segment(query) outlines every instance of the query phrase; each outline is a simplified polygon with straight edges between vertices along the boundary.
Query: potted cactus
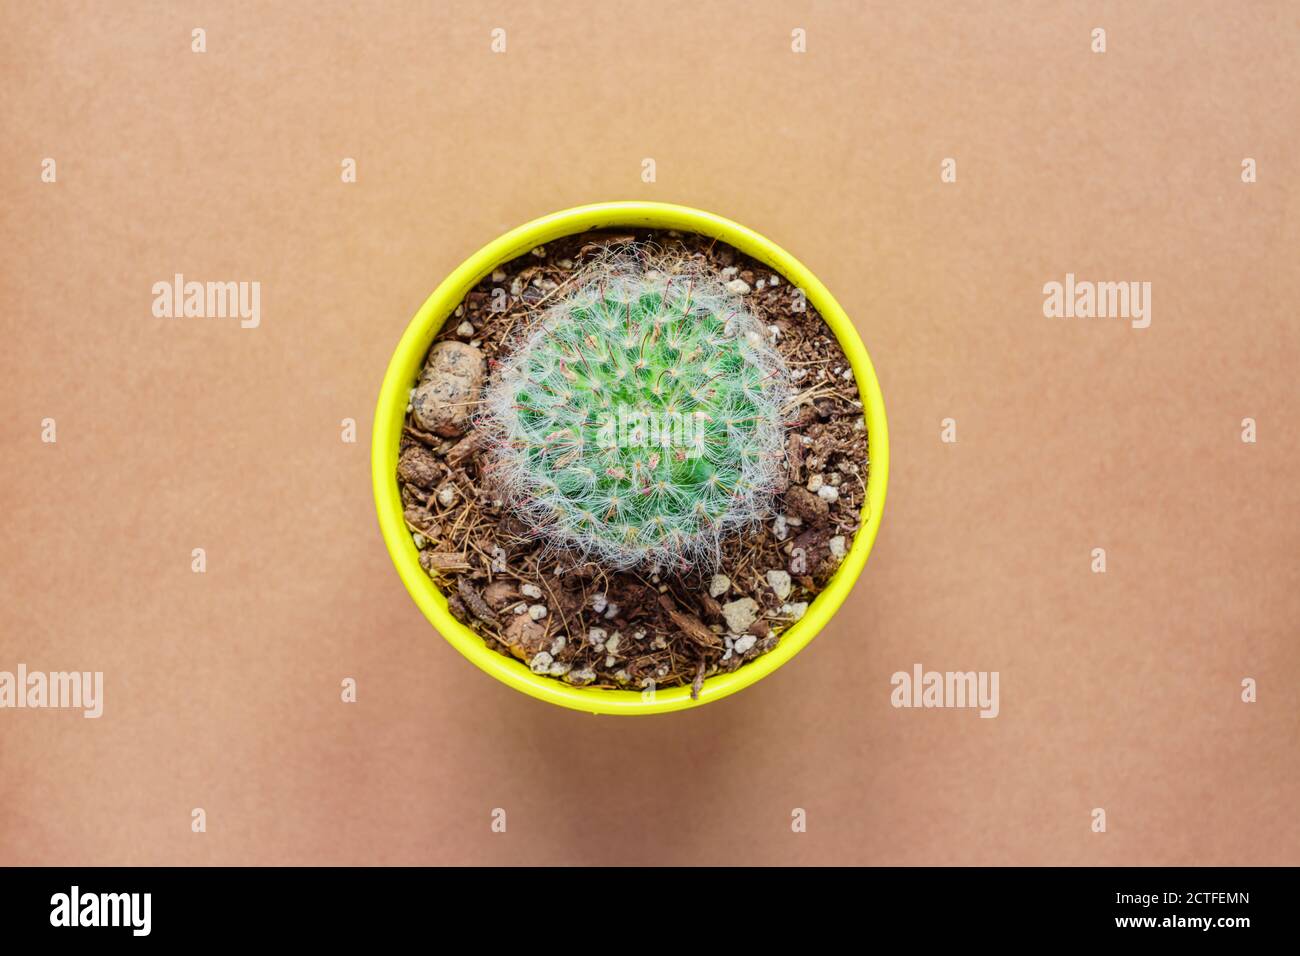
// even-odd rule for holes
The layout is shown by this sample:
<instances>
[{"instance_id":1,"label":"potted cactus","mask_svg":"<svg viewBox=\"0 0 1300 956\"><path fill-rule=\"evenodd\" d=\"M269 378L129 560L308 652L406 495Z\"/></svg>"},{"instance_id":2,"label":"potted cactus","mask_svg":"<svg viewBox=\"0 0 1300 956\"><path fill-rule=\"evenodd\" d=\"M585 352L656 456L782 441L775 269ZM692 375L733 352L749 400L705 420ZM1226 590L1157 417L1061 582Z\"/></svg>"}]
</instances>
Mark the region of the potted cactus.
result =
<instances>
[{"instance_id":1,"label":"potted cactus","mask_svg":"<svg viewBox=\"0 0 1300 956\"><path fill-rule=\"evenodd\" d=\"M566 211L529 224L497 240L459 268L424 304L390 363L375 419L373 475L381 528L402 578L428 617L462 653L505 683L552 702L594 712L645 713L691 707L745 687L791 658L830 617L860 572L878 527L887 473L887 438L882 400L864 348L834 299L795 259L743 227L695 210L649 203L612 203Z\"/></svg>"},{"instance_id":2,"label":"potted cactus","mask_svg":"<svg viewBox=\"0 0 1300 956\"><path fill-rule=\"evenodd\" d=\"M626 257L596 262L577 276L576 290L541 315L526 342L506 361L488 392L482 426L495 444L487 458L489 471L515 509L546 544L610 568L689 569L703 561L715 566L725 535L743 530L770 512L769 499L779 482L785 451L784 417L790 392L787 370L764 328L720 282L688 262Z\"/></svg>"}]
</instances>

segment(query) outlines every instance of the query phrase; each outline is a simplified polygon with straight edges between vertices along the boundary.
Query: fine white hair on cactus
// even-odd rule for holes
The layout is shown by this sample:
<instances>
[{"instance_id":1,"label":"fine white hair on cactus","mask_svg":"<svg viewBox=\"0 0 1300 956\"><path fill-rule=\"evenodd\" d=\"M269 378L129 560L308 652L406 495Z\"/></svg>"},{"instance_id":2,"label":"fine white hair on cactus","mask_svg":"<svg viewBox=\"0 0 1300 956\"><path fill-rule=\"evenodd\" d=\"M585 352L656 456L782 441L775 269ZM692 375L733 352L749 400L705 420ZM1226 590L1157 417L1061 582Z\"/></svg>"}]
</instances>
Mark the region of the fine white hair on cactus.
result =
<instances>
[{"instance_id":1,"label":"fine white hair on cactus","mask_svg":"<svg viewBox=\"0 0 1300 956\"><path fill-rule=\"evenodd\" d=\"M488 476L516 512L548 545L615 568L657 564L680 568L699 563L717 564L722 539L767 515L785 466L784 409L793 391L788 373L765 328L703 262L634 246L606 254L576 275L570 292L536 317L490 383L477 424L490 439Z\"/></svg>"}]
</instances>

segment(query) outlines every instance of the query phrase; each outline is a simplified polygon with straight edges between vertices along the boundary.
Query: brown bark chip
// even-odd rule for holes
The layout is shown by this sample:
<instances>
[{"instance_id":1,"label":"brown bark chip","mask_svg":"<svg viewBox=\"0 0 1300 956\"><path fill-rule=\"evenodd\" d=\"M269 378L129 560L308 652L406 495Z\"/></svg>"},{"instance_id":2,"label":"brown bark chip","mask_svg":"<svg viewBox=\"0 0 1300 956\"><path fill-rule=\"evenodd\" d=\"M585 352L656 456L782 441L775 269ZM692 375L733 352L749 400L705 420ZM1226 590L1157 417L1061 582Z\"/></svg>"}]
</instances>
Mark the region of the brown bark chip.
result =
<instances>
[{"instance_id":1,"label":"brown bark chip","mask_svg":"<svg viewBox=\"0 0 1300 956\"><path fill-rule=\"evenodd\" d=\"M535 621L526 614L514 616L505 629L504 642L513 655L528 663L538 654L547 650L551 645L548 625L544 622Z\"/></svg>"},{"instance_id":2,"label":"brown bark chip","mask_svg":"<svg viewBox=\"0 0 1300 956\"><path fill-rule=\"evenodd\" d=\"M458 577L457 582L457 592L470 612L486 623L495 625L499 623L497 616L484 598L466 577Z\"/></svg>"},{"instance_id":3,"label":"brown bark chip","mask_svg":"<svg viewBox=\"0 0 1300 956\"><path fill-rule=\"evenodd\" d=\"M662 594L659 599L659 603L674 625L693 641L705 647L717 647L722 644L722 640L700 621L696 615L679 609L676 600L667 594Z\"/></svg>"},{"instance_id":4,"label":"brown bark chip","mask_svg":"<svg viewBox=\"0 0 1300 956\"><path fill-rule=\"evenodd\" d=\"M861 404L846 358L823 319L786 279L722 243L692 235L647 231L615 235L599 231L550 242L540 255L530 253L501 266L469 293L439 334L413 392L397 470L407 525L426 540L419 561L447 596L451 613L481 634L489 647L527 662L536 671L573 684L612 688L688 686L696 697L708 675L730 671L774 648L802 605L812 601L832 574L858 530L870 460ZM768 327L799 391L787 418L786 473L769 518L723 542L720 565L673 572L649 567L614 573L566 554L542 551L529 528L513 515L493 481L487 449L473 423L487 376L518 342L517 335L549 296L557 295L589 257L634 239L702 260L719 270L732 266L752 291L744 297L748 308ZM725 607L749 599L758 613L743 635L728 634ZM767 572L788 571L793 588L784 602L773 593ZM708 595L714 575L726 575L730 586L717 599Z\"/></svg>"},{"instance_id":5,"label":"brown bark chip","mask_svg":"<svg viewBox=\"0 0 1300 956\"><path fill-rule=\"evenodd\" d=\"M509 581L499 580L487 585L483 591L483 597L487 604L495 611L501 611L520 602L521 596L516 586Z\"/></svg>"},{"instance_id":6,"label":"brown bark chip","mask_svg":"<svg viewBox=\"0 0 1300 956\"><path fill-rule=\"evenodd\" d=\"M803 520L811 522L820 522L828 515L830 508L829 503L801 486L792 486L785 496L785 501L788 513Z\"/></svg>"},{"instance_id":7,"label":"brown bark chip","mask_svg":"<svg viewBox=\"0 0 1300 956\"><path fill-rule=\"evenodd\" d=\"M829 541L832 536L827 528L813 528L797 536L793 542L791 563L792 575L810 575L816 582L828 579L838 565L830 558Z\"/></svg>"},{"instance_id":8,"label":"brown bark chip","mask_svg":"<svg viewBox=\"0 0 1300 956\"><path fill-rule=\"evenodd\" d=\"M473 457L480 447L480 436L476 433L471 433L454 445L446 454L447 464L452 468L459 468Z\"/></svg>"},{"instance_id":9,"label":"brown bark chip","mask_svg":"<svg viewBox=\"0 0 1300 956\"><path fill-rule=\"evenodd\" d=\"M466 555L461 552L449 552L427 549L420 551L420 562L427 572L468 570L471 566Z\"/></svg>"}]
</instances>

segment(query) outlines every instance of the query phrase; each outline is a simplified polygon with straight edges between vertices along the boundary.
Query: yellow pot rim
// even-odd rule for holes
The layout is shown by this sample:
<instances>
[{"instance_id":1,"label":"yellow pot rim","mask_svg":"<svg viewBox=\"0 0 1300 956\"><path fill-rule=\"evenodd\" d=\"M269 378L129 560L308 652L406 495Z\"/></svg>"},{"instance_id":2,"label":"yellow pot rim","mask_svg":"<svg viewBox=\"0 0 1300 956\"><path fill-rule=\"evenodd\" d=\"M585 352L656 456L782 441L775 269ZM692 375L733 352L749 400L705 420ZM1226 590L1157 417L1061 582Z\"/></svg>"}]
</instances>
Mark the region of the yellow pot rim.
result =
<instances>
[{"instance_id":1,"label":"yellow pot rim","mask_svg":"<svg viewBox=\"0 0 1300 956\"><path fill-rule=\"evenodd\" d=\"M863 570L877 534L886 497L889 449L886 415L878 380L863 342L839 303L807 267L769 239L731 220L690 207L657 202L621 201L579 206L538 218L502 235L465 260L429 296L409 324L392 357L381 385L373 426L371 463L373 487L381 533L402 582L427 619L463 656L500 681L535 698L572 709L594 713L637 715L669 712L708 704L753 684L788 662L828 623ZM613 690L571 686L555 678L534 674L524 663L491 650L481 636L451 615L446 599L420 565L417 550L405 523L395 471L408 396L430 345L445 320L472 287L497 267L536 247L576 233L606 227L636 227L693 232L721 240L765 264L801 289L827 322L851 364L858 385L868 432L870 464L861 527L837 571L800 620L788 628L774 649L730 673L707 677L697 700L692 700L688 686L657 689L652 695L633 690Z\"/></svg>"}]
</instances>

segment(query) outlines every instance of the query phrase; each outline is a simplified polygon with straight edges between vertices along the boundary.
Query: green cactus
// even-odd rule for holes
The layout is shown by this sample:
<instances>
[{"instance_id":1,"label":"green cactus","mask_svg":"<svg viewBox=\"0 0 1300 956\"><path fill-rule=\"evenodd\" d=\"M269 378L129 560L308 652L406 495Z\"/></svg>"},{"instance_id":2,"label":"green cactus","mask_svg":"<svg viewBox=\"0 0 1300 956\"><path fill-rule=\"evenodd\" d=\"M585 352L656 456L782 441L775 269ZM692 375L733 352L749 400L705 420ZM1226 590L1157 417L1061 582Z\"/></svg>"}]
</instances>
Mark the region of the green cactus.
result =
<instances>
[{"instance_id":1,"label":"green cactus","mask_svg":"<svg viewBox=\"0 0 1300 956\"><path fill-rule=\"evenodd\" d=\"M496 438L490 473L517 513L554 547L573 551L616 568L655 564L678 568L717 559L721 538L764 516L785 464L783 410L790 393L789 375L762 327L720 280L687 263L624 257L598 263L582 276L575 291L543 313L489 387L484 415L488 432Z\"/></svg>"}]
</instances>

